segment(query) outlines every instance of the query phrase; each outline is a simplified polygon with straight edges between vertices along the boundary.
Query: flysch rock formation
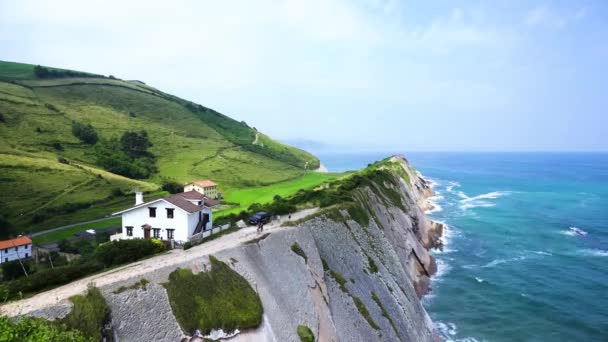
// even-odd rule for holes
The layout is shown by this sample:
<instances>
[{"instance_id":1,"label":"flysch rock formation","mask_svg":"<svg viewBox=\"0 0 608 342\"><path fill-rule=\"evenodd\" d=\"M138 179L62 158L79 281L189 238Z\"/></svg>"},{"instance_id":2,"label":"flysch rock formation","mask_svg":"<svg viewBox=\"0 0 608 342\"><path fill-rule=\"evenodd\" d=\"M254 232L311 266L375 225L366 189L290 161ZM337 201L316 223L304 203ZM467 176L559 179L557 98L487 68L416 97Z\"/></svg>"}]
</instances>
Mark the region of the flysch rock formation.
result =
<instances>
[{"instance_id":1,"label":"flysch rock formation","mask_svg":"<svg viewBox=\"0 0 608 342\"><path fill-rule=\"evenodd\" d=\"M427 198L433 195L431 187L420 175L415 172L403 157L397 156L391 160L398 163L409 176L409 181L396 174L399 185L387 184L401 195L403 206L391 205L378 186L375 190L366 185L355 192L357 203L365 209L370 217L368 225L362 226L350 217L347 210L340 210L341 219L336 219L335 210L332 214L322 211L294 226L277 231L258 241L222 251L214 256L230 265L240 274L247 279L260 296L264 310L263 322L258 328L243 331L228 341L300 341L296 331L299 325L307 325L313 332L318 341L434 341L432 322L419 300L429 289L430 277L436 270L436 263L427 250L441 246L439 240L443 227L427 219L423 212L428 208ZM137 289L114 293L120 286L128 286L138 281L140 276L100 288L111 308L114 332L117 341L178 341L189 338L180 328L172 313L167 293L161 284L168 281L168 275L178 267L189 267L195 272L204 272L209 266L208 257L202 258L150 272L144 276L150 282L145 289ZM37 316L56 318L67 312L64 302L55 307L31 313ZM292 251L291 247L296 241L306 255L307 260ZM366 318L355 305L355 298L359 299L369 314ZM341 286L334 274L338 274L347 281Z\"/></svg>"}]
</instances>

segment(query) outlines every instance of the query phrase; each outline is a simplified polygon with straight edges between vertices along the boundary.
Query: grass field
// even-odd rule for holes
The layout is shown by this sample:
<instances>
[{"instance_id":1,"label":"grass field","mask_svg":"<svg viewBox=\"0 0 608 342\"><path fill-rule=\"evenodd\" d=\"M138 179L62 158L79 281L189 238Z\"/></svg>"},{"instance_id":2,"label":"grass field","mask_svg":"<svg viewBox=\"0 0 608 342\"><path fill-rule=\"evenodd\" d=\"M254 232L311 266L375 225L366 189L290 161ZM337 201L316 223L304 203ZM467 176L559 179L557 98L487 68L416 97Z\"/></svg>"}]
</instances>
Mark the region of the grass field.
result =
<instances>
[{"instance_id":1,"label":"grass field","mask_svg":"<svg viewBox=\"0 0 608 342\"><path fill-rule=\"evenodd\" d=\"M295 179L284 182L274 184L267 186L228 190L223 193L226 201L233 203L239 203L239 205L232 208L219 211L215 214L218 217L232 213L237 213L248 208L252 203L267 203L272 201L275 195L286 197L295 193L301 189L310 189L345 175L342 173L327 173L309 172L304 175Z\"/></svg>"},{"instance_id":2,"label":"grass field","mask_svg":"<svg viewBox=\"0 0 608 342\"><path fill-rule=\"evenodd\" d=\"M277 184L278 189L286 186L301 187L312 183L312 179L307 174L309 167L318 165L318 159L306 152L277 142L248 126L207 108L189 102L142 84L100 77L37 79L33 72L33 65L0 61L0 194L0 215L13 225L11 233L38 231L56 226L103 217L126 202L110 197L118 189L129 194L135 189L146 191L156 191L165 179L186 182L202 179L211 179L220 185L220 190L246 205L253 196L250 189L255 188L265 191L265 187ZM109 173L97 167L93 146L84 144L71 133L72 121L92 125L101 139L120 137L124 132L146 130L153 145L149 150L156 156L158 172L149 179L135 180ZM8 228L0 226L0 237L9 235ZM282 195L288 193L288 189L278 193ZM256 134L260 138L253 144Z\"/></svg>"},{"instance_id":3,"label":"grass field","mask_svg":"<svg viewBox=\"0 0 608 342\"><path fill-rule=\"evenodd\" d=\"M58 241L63 239L67 239L73 237L75 233L83 232L89 229L95 229L111 227L115 226L120 227L121 225L121 217L113 217L106 220L92 223L91 223L70 227L60 230L51 232L41 235L32 238L33 242L37 244L41 244Z\"/></svg>"}]
</instances>

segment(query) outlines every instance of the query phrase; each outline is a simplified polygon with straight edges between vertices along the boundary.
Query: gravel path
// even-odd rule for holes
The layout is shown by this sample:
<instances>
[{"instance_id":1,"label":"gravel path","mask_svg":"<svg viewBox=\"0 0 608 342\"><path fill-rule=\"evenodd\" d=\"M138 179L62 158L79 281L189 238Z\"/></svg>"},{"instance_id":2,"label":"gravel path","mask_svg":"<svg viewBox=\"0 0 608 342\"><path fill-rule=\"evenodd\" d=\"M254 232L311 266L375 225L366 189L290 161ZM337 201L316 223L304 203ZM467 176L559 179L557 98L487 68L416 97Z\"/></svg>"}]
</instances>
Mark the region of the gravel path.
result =
<instances>
[{"instance_id":1,"label":"gravel path","mask_svg":"<svg viewBox=\"0 0 608 342\"><path fill-rule=\"evenodd\" d=\"M72 296L85 292L89 283L95 283L98 287L107 285L152 272L158 269L197 259L203 256L217 253L223 250L232 248L261 235L256 232L256 227L246 227L237 231L186 250L176 249L164 254L130 264L102 273L87 277L25 299L8 303L0 306L0 313L9 317L26 314L55 304ZM280 220L274 221L264 227L264 233L272 232L277 230L291 228L283 225L288 219L284 215ZM316 212L319 208L305 209L292 215L292 220L298 220Z\"/></svg>"}]
</instances>

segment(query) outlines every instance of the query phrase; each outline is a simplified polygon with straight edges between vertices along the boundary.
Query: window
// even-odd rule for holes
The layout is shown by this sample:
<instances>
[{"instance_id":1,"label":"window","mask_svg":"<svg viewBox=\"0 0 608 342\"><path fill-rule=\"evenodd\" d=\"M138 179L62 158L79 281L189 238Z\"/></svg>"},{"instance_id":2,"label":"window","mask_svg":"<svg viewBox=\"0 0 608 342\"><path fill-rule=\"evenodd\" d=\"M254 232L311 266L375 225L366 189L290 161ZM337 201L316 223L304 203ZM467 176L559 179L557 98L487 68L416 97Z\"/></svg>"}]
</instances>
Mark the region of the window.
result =
<instances>
[{"instance_id":1,"label":"window","mask_svg":"<svg viewBox=\"0 0 608 342\"><path fill-rule=\"evenodd\" d=\"M7 253L8 253L8 249L5 249L4 252Z\"/></svg>"},{"instance_id":2,"label":"window","mask_svg":"<svg viewBox=\"0 0 608 342\"><path fill-rule=\"evenodd\" d=\"M5 258L5 262L8 262L9 261L8 258Z\"/></svg>"},{"instance_id":3,"label":"window","mask_svg":"<svg viewBox=\"0 0 608 342\"><path fill-rule=\"evenodd\" d=\"M167 239L169 240L173 240L174 238L174 229L166 229L167 231Z\"/></svg>"},{"instance_id":4,"label":"window","mask_svg":"<svg viewBox=\"0 0 608 342\"><path fill-rule=\"evenodd\" d=\"M126 235L129 236L133 236L133 228L132 226L128 226L124 228L126 228Z\"/></svg>"},{"instance_id":5,"label":"window","mask_svg":"<svg viewBox=\"0 0 608 342\"><path fill-rule=\"evenodd\" d=\"M28 253L25 253L25 258L28 258L29 257Z\"/></svg>"},{"instance_id":6,"label":"window","mask_svg":"<svg viewBox=\"0 0 608 342\"><path fill-rule=\"evenodd\" d=\"M154 207L149 207L149 217L153 218L156 217L156 208Z\"/></svg>"},{"instance_id":7,"label":"window","mask_svg":"<svg viewBox=\"0 0 608 342\"><path fill-rule=\"evenodd\" d=\"M159 228L153 228L153 237L156 239L160 239L160 237L161 229Z\"/></svg>"},{"instance_id":8,"label":"window","mask_svg":"<svg viewBox=\"0 0 608 342\"><path fill-rule=\"evenodd\" d=\"M167 218L171 219L174 218L174 208L166 208L167 216Z\"/></svg>"},{"instance_id":9,"label":"window","mask_svg":"<svg viewBox=\"0 0 608 342\"><path fill-rule=\"evenodd\" d=\"M18 247L15 247L15 251L18 251Z\"/></svg>"}]
</instances>

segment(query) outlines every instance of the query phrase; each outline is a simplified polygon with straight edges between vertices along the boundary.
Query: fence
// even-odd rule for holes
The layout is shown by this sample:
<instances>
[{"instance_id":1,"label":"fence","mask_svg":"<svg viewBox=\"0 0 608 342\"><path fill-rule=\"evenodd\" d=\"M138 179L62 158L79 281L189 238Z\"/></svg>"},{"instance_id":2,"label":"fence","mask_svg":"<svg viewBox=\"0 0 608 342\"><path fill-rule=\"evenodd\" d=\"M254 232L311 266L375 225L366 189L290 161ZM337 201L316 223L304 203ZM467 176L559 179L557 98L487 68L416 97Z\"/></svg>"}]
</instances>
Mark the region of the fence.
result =
<instances>
[{"instance_id":1,"label":"fence","mask_svg":"<svg viewBox=\"0 0 608 342\"><path fill-rule=\"evenodd\" d=\"M213 227L212 229L200 232L200 233L195 234L190 238L190 242L194 245L201 243L204 239L212 235L228 229L230 228L230 224L225 224L225 225Z\"/></svg>"}]
</instances>

